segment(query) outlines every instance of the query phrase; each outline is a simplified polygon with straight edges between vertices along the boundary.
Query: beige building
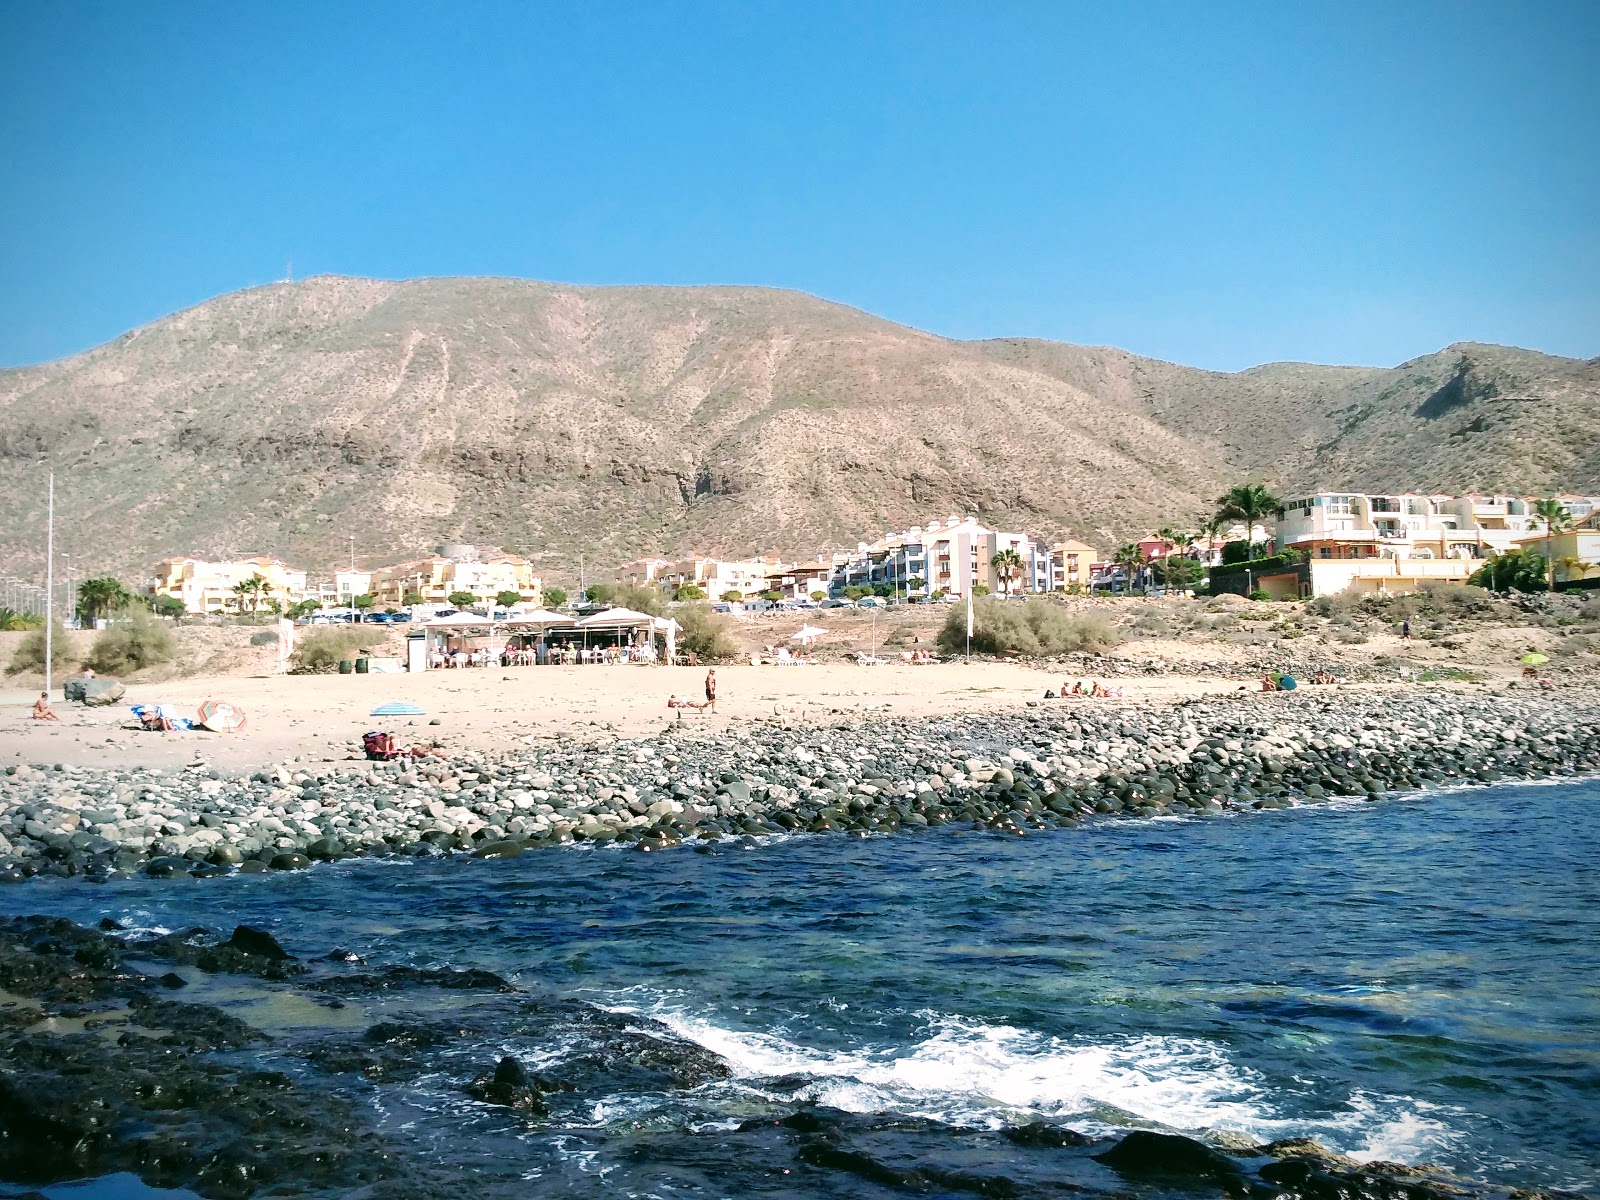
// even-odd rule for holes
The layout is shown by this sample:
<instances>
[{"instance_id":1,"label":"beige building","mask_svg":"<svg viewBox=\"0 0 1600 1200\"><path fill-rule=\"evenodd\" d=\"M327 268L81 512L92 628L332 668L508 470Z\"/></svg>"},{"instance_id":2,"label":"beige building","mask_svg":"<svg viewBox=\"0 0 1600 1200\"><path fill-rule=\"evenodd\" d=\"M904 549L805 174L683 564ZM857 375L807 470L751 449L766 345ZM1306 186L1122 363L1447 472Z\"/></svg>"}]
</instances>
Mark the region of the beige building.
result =
<instances>
[{"instance_id":1,"label":"beige building","mask_svg":"<svg viewBox=\"0 0 1600 1200\"><path fill-rule=\"evenodd\" d=\"M273 558L261 557L230 561L209 561L186 557L172 557L157 565L150 590L154 596L167 596L180 600L188 613L198 615L265 611L270 600L287 607L306 598L307 573ZM259 592L241 593L237 588L256 579L263 581Z\"/></svg>"},{"instance_id":2,"label":"beige building","mask_svg":"<svg viewBox=\"0 0 1600 1200\"><path fill-rule=\"evenodd\" d=\"M684 586L693 585L702 589L713 601L730 592L737 592L743 597L756 597L768 589L768 575L782 565L777 558L759 558L739 560L727 560L709 557L695 557L668 563L656 570L649 581L657 584L669 595Z\"/></svg>"},{"instance_id":3,"label":"beige building","mask_svg":"<svg viewBox=\"0 0 1600 1200\"><path fill-rule=\"evenodd\" d=\"M460 592L472 595L476 604L493 603L501 592L516 592L524 604L542 608L544 599L541 579L533 574L533 566L528 560L512 555L489 555L480 562L437 556L378 569L371 573L369 590L379 609L404 606L407 596L420 595L422 603L445 605L451 595Z\"/></svg>"},{"instance_id":4,"label":"beige building","mask_svg":"<svg viewBox=\"0 0 1600 1200\"><path fill-rule=\"evenodd\" d=\"M351 607L356 597L370 593L373 572L351 569L337 571L332 580L321 581L308 590L308 597L317 601L323 609Z\"/></svg>"}]
</instances>

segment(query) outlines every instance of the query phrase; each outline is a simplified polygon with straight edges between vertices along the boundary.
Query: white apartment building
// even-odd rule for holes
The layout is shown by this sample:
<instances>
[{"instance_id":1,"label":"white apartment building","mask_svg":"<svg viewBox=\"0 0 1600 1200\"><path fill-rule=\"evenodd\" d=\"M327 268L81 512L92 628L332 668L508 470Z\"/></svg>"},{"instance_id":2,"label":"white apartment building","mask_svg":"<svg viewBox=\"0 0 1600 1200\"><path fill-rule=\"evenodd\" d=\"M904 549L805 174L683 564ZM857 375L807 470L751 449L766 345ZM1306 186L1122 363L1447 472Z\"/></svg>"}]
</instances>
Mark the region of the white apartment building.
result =
<instances>
[{"instance_id":1,"label":"white apartment building","mask_svg":"<svg viewBox=\"0 0 1600 1200\"><path fill-rule=\"evenodd\" d=\"M284 606L300 602L306 595L307 573L268 556L228 561L211 561L185 557L172 557L157 565L149 590L153 595L174 597L184 604L186 612L193 614L215 614L264 610L270 600ZM238 585L258 579L262 581L262 591L243 596L234 590Z\"/></svg>"},{"instance_id":2,"label":"white apartment building","mask_svg":"<svg viewBox=\"0 0 1600 1200\"><path fill-rule=\"evenodd\" d=\"M1276 533L1276 548L1302 550L1308 559L1304 570L1260 580L1261 586L1274 594L1321 596L1352 589L1367 591L1411 591L1428 581L1464 581L1491 555L1517 549L1521 541L1544 528L1527 497L1404 493L1387 495L1327 492L1288 500ZM1589 497L1561 497L1570 511L1594 512L1600 501Z\"/></svg>"}]
</instances>

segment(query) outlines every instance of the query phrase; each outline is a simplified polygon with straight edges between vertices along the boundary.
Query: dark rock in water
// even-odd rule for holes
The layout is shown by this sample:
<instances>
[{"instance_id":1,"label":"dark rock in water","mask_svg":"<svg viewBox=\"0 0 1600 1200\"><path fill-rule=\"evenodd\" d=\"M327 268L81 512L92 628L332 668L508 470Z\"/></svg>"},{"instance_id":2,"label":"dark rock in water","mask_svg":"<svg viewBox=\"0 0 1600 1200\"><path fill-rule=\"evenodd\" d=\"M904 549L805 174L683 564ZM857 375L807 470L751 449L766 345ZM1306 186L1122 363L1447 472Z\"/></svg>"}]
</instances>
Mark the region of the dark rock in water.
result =
<instances>
[{"instance_id":1,"label":"dark rock in water","mask_svg":"<svg viewBox=\"0 0 1600 1200\"><path fill-rule=\"evenodd\" d=\"M311 859L321 861L330 861L341 857L346 851L339 839L330 836L314 840L306 846L305 855Z\"/></svg>"},{"instance_id":2,"label":"dark rock in water","mask_svg":"<svg viewBox=\"0 0 1600 1200\"><path fill-rule=\"evenodd\" d=\"M239 866L239 873L243 874L262 873L269 869L267 864L257 859L245 859Z\"/></svg>"},{"instance_id":3,"label":"dark rock in water","mask_svg":"<svg viewBox=\"0 0 1600 1200\"><path fill-rule=\"evenodd\" d=\"M425 969L406 966L390 966L380 971L318 981L319 990L342 995L360 994L420 987L429 987L453 990L472 990L513 993L519 990L501 977L488 971L474 970Z\"/></svg>"},{"instance_id":4,"label":"dark rock in water","mask_svg":"<svg viewBox=\"0 0 1600 1200\"><path fill-rule=\"evenodd\" d=\"M364 960L358 955L348 950L341 948L336 948L324 956L325 961L355 964L364 964Z\"/></svg>"},{"instance_id":5,"label":"dark rock in water","mask_svg":"<svg viewBox=\"0 0 1600 1200\"><path fill-rule=\"evenodd\" d=\"M1236 1180L1243 1184L1243 1168L1238 1161L1191 1138L1137 1129L1105 1152L1093 1157L1124 1174L1139 1176L1175 1176L1226 1182Z\"/></svg>"},{"instance_id":6,"label":"dark rock in water","mask_svg":"<svg viewBox=\"0 0 1600 1200\"><path fill-rule=\"evenodd\" d=\"M1003 1131L1003 1136L1014 1144L1028 1146L1067 1147L1082 1147L1093 1143L1094 1139L1071 1129L1041 1121L1036 1121L1023 1126L1010 1128Z\"/></svg>"},{"instance_id":7,"label":"dark rock in water","mask_svg":"<svg viewBox=\"0 0 1600 1200\"><path fill-rule=\"evenodd\" d=\"M466 1093L485 1103L514 1109L538 1116L546 1115L548 1111L540 1091L516 1058L508 1056L501 1059L493 1071L481 1073L463 1089Z\"/></svg>"},{"instance_id":8,"label":"dark rock in water","mask_svg":"<svg viewBox=\"0 0 1600 1200\"><path fill-rule=\"evenodd\" d=\"M227 945L244 953L279 960L293 958L271 934L252 926L241 924L236 927Z\"/></svg>"},{"instance_id":9,"label":"dark rock in water","mask_svg":"<svg viewBox=\"0 0 1600 1200\"><path fill-rule=\"evenodd\" d=\"M268 864L271 870L287 871L304 869L310 866L310 860L304 855L297 853L283 853L274 856Z\"/></svg>"},{"instance_id":10,"label":"dark rock in water","mask_svg":"<svg viewBox=\"0 0 1600 1200\"><path fill-rule=\"evenodd\" d=\"M178 989L188 985L188 981L181 976L174 972L168 972L159 977L158 981L164 986L173 989Z\"/></svg>"},{"instance_id":11,"label":"dark rock in water","mask_svg":"<svg viewBox=\"0 0 1600 1200\"><path fill-rule=\"evenodd\" d=\"M208 861L217 865L237 865L243 862L243 855L237 848L229 846L220 846L211 851Z\"/></svg>"},{"instance_id":12,"label":"dark rock in water","mask_svg":"<svg viewBox=\"0 0 1600 1200\"><path fill-rule=\"evenodd\" d=\"M486 859L499 859L515 857L523 852L525 848L522 843L508 840L499 840L487 844L472 853L476 857Z\"/></svg>"},{"instance_id":13,"label":"dark rock in water","mask_svg":"<svg viewBox=\"0 0 1600 1200\"><path fill-rule=\"evenodd\" d=\"M144 865L144 870L147 875L157 878L171 878L187 874L189 863L180 857L163 855L151 859Z\"/></svg>"},{"instance_id":14,"label":"dark rock in water","mask_svg":"<svg viewBox=\"0 0 1600 1200\"><path fill-rule=\"evenodd\" d=\"M98 927L102 932L111 932L123 930L125 927L122 923L109 917L105 917L99 922Z\"/></svg>"}]
</instances>

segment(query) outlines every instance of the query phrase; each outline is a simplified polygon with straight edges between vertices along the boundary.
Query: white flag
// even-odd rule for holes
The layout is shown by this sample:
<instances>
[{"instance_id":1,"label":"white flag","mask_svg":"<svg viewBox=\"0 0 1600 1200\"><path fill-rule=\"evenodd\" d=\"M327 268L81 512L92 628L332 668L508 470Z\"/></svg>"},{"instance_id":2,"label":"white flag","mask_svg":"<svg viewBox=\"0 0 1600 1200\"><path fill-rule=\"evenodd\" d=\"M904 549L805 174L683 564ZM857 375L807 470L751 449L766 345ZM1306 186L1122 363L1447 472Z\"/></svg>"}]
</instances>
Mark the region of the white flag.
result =
<instances>
[{"instance_id":1,"label":"white flag","mask_svg":"<svg viewBox=\"0 0 1600 1200\"><path fill-rule=\"evenodd\" d=\"M966 634L969 640L972 637L974 630L973 590L969 585L966 598L967 614L967 625Z\"/></svg>"}]
</instances>

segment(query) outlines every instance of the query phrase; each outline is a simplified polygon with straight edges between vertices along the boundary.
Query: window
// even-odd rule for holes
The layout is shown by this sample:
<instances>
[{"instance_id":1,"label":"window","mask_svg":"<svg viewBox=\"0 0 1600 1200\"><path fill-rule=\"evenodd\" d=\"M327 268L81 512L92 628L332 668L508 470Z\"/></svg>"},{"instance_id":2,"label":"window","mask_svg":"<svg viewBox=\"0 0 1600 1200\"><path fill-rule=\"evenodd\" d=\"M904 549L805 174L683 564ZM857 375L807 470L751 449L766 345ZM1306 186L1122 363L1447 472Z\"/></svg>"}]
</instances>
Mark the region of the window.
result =
<instances>
[{"instance_id":1,"label":"window","mask_svg":"<svg viewBox=\"0 0 1600 1200\"><path fill-rule=\"evenodd\" d=\"M1352 514L1352 497L1345 495L1327 496L1327 502L1325 506L1330 516L1347 516Z\"/></svg>"}]
</instances>

